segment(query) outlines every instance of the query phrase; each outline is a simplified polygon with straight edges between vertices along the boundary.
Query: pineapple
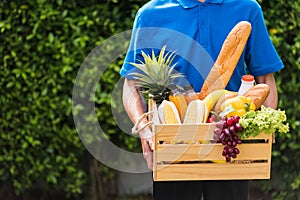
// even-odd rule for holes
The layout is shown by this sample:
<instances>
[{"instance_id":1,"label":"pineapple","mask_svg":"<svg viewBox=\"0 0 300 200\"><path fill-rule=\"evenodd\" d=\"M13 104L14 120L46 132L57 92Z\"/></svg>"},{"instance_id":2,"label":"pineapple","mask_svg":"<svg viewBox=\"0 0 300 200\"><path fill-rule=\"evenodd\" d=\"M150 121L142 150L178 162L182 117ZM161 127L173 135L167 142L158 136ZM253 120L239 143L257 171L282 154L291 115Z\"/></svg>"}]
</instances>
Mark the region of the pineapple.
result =
<instances>
[{"instance_id":1,"label":"pineapple","mask_svg":"<svg viewBox=\"0 0 300 200\"><path fill-rule=\"evenodd\" d=\"M166 45L161 50L157 58L153 50L152 52L152 56L148 55L142 52L143 59L144 57L144 62L140 60L140 63L130 63L141 71L142 73L135 72L131 73L136 80L136 86L142 88L142 92L146 93L149 98L151 98L158 103L160 103L164 100L168 98L170 91L169 87L173 84L174 79L178 78L183 77L183 74L176 72L174 69L177 63L176 63L171 66L173 60L175 56L174 52L169 52L165 54Z\"/></svg>"}]
</instances>

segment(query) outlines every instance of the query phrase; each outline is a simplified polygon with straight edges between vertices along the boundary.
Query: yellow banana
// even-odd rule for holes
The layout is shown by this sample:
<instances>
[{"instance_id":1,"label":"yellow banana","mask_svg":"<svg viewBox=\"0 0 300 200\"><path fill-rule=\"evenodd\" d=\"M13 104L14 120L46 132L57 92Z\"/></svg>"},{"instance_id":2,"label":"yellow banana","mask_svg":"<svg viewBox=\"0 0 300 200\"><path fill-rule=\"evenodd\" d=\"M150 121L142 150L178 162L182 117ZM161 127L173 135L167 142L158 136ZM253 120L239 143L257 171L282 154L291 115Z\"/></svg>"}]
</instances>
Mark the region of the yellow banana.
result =
<instances>
[{"instance_id":1,"label":"yellow banana","mask_svg":"<svg viewBox=\"0 0 300 200\"><path fill-rule=\"evenodd\" d=\"M206 121L208 117L210 112L219 99L224 95L230 93L234 92L232 91L231 91L223 89L219 89L217 90L216 90L207 95L203 101L205 104L207 108L207 112L205 117L205 121Z\"/></svg>"}]
</instances>

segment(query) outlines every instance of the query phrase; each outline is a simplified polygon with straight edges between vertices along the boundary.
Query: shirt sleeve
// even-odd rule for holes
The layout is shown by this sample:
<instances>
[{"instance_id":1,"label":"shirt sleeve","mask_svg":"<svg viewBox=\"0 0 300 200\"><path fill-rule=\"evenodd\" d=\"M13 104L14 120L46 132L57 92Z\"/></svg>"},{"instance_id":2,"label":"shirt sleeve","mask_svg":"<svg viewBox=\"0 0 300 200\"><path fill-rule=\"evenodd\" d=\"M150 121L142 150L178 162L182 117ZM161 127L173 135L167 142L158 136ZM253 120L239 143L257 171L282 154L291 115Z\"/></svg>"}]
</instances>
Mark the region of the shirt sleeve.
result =
<instances>
[{"instance_id":1,"label":"shirt sleeve","mask_svg":"<svg viewBox=\"0 0 300 200\"><path fill-rule=\"evenodd\" d=\"M123 65L120 71L120 75L126 78L130 79L134 79L134 78L131 74L131 73L140 71L135 67L130 63L138 63L144 61L142 56L142 52L149 54L149 49L145 48L147 43L147 38L149 38L149 36L147 36L147 31L145 31L146 28L140 15L138 11L135 19L131 36L129 47L125 57Z\"/></svg>"},{"instance_id":2,"label":"shirt sleeve","mask_svg":"<svg viewBox=\"0 0 300 200\"><path fill-rule=\"evenodd\" d=\"M256 17L252 23L252 30L248 40L248 45L246 51L246 55L245 59L250 73L255 76L261 76L269 73L273 73L282 69L284 66L276 50L273 45L267 30L265 23L263 14L261 8L259 8L259 11Z\"/></svg>"}]
</instances>

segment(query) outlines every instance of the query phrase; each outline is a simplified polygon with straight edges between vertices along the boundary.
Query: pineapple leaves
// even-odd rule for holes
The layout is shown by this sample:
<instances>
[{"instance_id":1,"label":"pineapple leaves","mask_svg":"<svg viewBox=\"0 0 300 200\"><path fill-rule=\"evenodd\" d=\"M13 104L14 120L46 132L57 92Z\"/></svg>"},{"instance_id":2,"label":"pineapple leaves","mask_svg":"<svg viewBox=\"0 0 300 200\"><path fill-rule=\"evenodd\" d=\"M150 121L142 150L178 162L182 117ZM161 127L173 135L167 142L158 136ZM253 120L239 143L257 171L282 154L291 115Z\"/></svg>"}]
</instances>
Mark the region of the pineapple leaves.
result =
<instances>
[{"instance_id":1,"label":"pineapple leaves","mask_svg":"<svg viewBox=\"0 0 300 200\"><path fill-rule=\"evenodd\" d=\"M173 83L174 79L185 77L180 73L175 71L175 67L177 63L176 63L171 66L175 57L176 56L174 52L169 52L165 53L166 45L160 51L158 57L156 57L155 53L152 49L152 54L148 55L142 51L142 56L144 61L139 60L138 63L129 63L141 71L139 72L134 72L129 75L133 76L136 81L136 86L143 88L145 92L158 100L166 99L169 93L169 86Z\"/></svg>"}]
</instances>

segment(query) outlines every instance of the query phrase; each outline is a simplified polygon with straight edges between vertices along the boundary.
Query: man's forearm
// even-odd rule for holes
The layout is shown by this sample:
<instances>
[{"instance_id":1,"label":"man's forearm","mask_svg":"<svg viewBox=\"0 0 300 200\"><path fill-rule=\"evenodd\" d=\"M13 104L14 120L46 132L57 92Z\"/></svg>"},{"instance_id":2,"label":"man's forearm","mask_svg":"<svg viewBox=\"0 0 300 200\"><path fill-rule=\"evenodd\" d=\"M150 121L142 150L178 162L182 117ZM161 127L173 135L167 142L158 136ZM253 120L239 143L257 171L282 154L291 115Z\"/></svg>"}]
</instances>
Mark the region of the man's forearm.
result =
<instances>
[{"instance_id":1,"label":"man's forearm","mask_svg":"<svg viewBox=\"0 0 300 200\"><path fill-rule=\"evenodd\" d=\"M132 122L135 124L139 119L147 110L146 104L143 97L135 86L134 81L127 79L126 78L124 83L123 90L123 104L128 115ZM152 132L149 126L148 126L143 129L139 133L141 140L143 155L147 163L148 169L152 171L153 165L153 147ZM149 121L145 118L140 124L141 125L137 128L143 127Z\"/></svg>"},{"instance_id":2,"label":"man's forearm","mask_svg":"<svg viewBox=\"0 0 300 200\"><path fill-rule=\"evenodd\" d=\"M139 118L142 114L146 112L146 105L142 96L139 92L137 88L135 87L134 82L133 80L125 79L124 85L123 88L123 104L126 111L129 117L133 123L136 123Z\"/></svg>"},{"instance_id":3,"label":"man's forearm","mask_svg":"<svg viewBox=\"0 0 300 200\"><path fill-rule=\"evenodd\" d=\"M124 85L123 88L123 104L128 115L132 122L135 124L144 113L147 112L147 107L143 97L140 93L138 89L136 88L133 80L125 79ZM141 138L145 137L149 137L152 135L150 127L146 127L140 134ZM145 117L140 123L138 127L136 128L140 128L142 127L149 122L148 121Z\"/></svg>"},{"instance_id":4,"label":"man's forearm","mask_svg":"<svg viewBox=\"0 0 300 200\"><path fill-rule=\"evenodd\" d=\"M266 74L268 75L260 76L256 77L256 82L259 83L264 83L268 85L269 85L270 89L270 93L266 99L263 105L267 107L271 107L271 108L275 109L277 108L278 100L278 93L274 76L272 75L274 74Z\"/></svg>"}]
</instances>

